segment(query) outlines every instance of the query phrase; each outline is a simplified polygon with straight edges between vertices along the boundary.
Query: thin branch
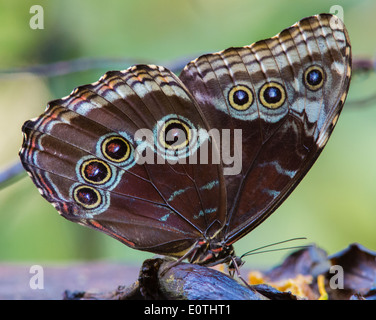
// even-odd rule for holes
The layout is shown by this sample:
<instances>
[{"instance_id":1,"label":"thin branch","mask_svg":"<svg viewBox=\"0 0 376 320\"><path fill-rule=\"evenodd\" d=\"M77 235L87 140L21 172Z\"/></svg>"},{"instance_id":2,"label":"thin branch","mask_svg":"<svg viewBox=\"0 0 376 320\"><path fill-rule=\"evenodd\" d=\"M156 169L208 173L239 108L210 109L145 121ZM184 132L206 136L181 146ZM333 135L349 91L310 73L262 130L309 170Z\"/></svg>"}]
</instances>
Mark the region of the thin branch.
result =
<instances>
[{"instance_id":1,"label":"thin branch","mask_svg":"<svg viewBox=\"0 0 376 320\"><path fill-rule=\"evenodd\" d=\"M16 161L15 163L1 172L0 173L0 190L5 188L7 186L18 180L19 178L23 177L22 173L26 173L24 170L22 165L20 161Z\"/></svg>"},{"instance_id":2,"label":"thin branch","mask_svg":"<svg viewBox=\"0 0 376 320\"><path fill-rule=\"evenodd\" d=\"M40 76L53 77L80 72L99 69L114 70L125 69L130 66L137 64L156 64L164 66L174 72L180 72L187 63L193 59L192 57L185 57L170 61L157 63L140 59L128 58L80 58L69 60L53 62L55 63L42 64L31 66L6 69L0 70L0 78L6 77L10 75L15 76L19 76L26 73L31 73Z\"/></svg>"},{"instance_id":3,"label":"thin branch","mask_svg":"<svg viewBox=\"0 0 376 320\"><path fill-rule=\"evenodd\" d=\"M375 60L368 58L364 58L358 57L354 59L352 63L353 72L355 73L368 72L376 71L376 60Z\"/></svg>"}]
</instances>

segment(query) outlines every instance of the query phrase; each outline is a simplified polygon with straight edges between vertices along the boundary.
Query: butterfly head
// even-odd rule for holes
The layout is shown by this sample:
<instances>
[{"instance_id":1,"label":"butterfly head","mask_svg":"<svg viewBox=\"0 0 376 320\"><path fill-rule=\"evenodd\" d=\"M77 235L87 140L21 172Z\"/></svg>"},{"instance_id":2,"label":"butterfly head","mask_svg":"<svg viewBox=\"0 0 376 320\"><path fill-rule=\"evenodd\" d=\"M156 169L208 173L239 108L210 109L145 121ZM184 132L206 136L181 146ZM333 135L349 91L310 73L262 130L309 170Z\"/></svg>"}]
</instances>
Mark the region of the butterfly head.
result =
<instances>
[{"instance_id":1,"label":"butterfly head","mask_svg":"<svg viewBox=\"0 0 376 320\"><path fill-rule=\"evenodd\" d=\"M209 240L205 239L198 242L192 251L191 258L188 260L192 263L200 264L201 265L212 266L223 263L229 263L235 255L234 249L232 245L228 245L222 242L215 241L213 238Z\"/></svg>"}]
</instances>

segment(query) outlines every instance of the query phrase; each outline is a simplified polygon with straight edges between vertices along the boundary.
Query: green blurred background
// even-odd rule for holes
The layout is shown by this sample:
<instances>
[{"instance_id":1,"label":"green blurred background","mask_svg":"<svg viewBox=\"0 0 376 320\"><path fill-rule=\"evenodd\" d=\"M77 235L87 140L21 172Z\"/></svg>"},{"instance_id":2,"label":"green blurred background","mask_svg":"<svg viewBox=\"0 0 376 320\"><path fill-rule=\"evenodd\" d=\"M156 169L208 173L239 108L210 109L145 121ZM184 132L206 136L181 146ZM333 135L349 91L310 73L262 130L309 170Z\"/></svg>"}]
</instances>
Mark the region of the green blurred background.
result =
<instances>
[{"instance_id":1,"label":"green blurred background","mask_svg":"<svg viewBox=\"0 0 376 320\"><path fill-rule=\"evenodd\" d=\"M297 0L246 0L184 0L102 1L86 0L42 1L0 0L0 70L6 70L80 58L131 58L136 62L159 64L177 59L189 59L203 53L218 51L231 46L241 46L272 36L304 17L328 11L335 4L343 7L344 19L350 35L354 57L374 57L376 52L376 2L371 0L330 1L326 0L307 1ZM277 211L259 227L234 245L238 254L262 245L304 235L309 240L300 243L316 243L330 253L343 249L352 242L358 242L376 251L375 229L376 225L376 138L376 97L373 103L362 105L355 102L376 95L376 77L372 75L361 75L353 78L347 104L330 141L318 161L299 186ZM53 207L42 198L27 175L23 173L22 178L0 190L0 261L41 263L99 259L122 261L137 264L154 254L133 250L105 235L67 221L59 216ZM74 87L95 81L106 71L112 69L126 69L130 64L119 65L110 61L100 68L58 76L42 77L27 73L0 75L0 171L18 160L18 151L22 143L21 128L24 121L42 113L48 101L67 95ZM248 258L248 265L269 266L277 263L286 252L259 255ZM44 10L44 30L32 30L29 25L31 17L30 6L40 4Z\"/></svg>"}]
</instances>

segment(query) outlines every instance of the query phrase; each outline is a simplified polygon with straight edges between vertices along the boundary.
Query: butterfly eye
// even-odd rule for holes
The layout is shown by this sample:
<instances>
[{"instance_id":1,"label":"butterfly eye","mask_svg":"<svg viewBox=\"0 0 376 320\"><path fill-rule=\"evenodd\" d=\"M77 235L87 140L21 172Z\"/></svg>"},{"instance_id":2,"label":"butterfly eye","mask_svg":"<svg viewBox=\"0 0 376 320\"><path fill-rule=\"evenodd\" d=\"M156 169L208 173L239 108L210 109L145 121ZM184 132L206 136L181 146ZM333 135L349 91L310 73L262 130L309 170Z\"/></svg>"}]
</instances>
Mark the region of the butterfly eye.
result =
<instances>
[{"instance_id":1,"label":"butterfly eye","mask_svg":"<svg viewBox=\"0 0 376 320\"><path fill-rule=\"evenodd\" d=\"M237 85L230 90L228 95L228 99L231 107L237 110L242 111L247 110L252 104L254 99L253 98L253 94L251 90L247 87L243 85Z\"/></svg>"},{"instance_id":2,"label":"butterfly eye","mask_svg":"<svg viewBox=\"0 0 376 320\"><path fill-rule=\"evenodd\" d=\"M101 203L102 202L102 198L100 194L97 190L92 187L83 185L80 185L73 190L73 197L76 202L76 203L80 205L86 209L94 209L98 207Z\"/></svg>"},{"instance_id":3,"label":"butterfly eye","mask_svg":"<svg viewBox=\"0 0 376 320\"><path fill-rule=\"evenodd\" d=\"M191 139L191 134L189 125L185 122L181 120L176 118L177 119L171 119L165 122L160 130L158 138L160 143L165 149L174 150L179 150L184 148L188 146Z\"/></svg>"},{"instance_id":4,"label":"butterfly eye","mask_svg":"<svg viewBox=\"0 0 376 320\"><path fill-rule=\"evenodd\" d=\"M104 161L97 159L91 159L83 162L80 169L81 175L84 179L86 181L90 183L97 184L103 184L107 182L111 177L111 170L109 166Z\"/></svg>"},{"instance_id":5,"label":"butterfly eye","mask_svg":"<svg viewBox=\"0 0 376 320\"><path fill-rule=\"evenodd\" d=\"M128 160L131 154L131 147L128 141L126 141L123 137L117 136L112 136L107 138L103 141L101 149L102 149L102 154L110 161L118 163L123 162Z\"/></svg>"},{"instance_id":6,"label":"butterfly eye","mask_svg":"<svg viewBox=\"0 0 376 320\"><path fill-rule=\"evenodd\" d=\"M282 106L286 99L286 94L285 90L282 85L276 82L269 82L264 84L261 88L259 92L259 99L263 106L270 109L276 109Z\"/></svg>"},{"instance_id":7,"label":"butterfly eye","mask_svg":"<svg viewBox=\"0 0 376 320\"><path fill-rule=\"evenodd\" d=\"M304 73L303 78L303 82L309 90L314 91L315 91L319 89L323 86L325 79L325 74L322 68L318 66L310 66Z\"/></svg>"}]
</instances>

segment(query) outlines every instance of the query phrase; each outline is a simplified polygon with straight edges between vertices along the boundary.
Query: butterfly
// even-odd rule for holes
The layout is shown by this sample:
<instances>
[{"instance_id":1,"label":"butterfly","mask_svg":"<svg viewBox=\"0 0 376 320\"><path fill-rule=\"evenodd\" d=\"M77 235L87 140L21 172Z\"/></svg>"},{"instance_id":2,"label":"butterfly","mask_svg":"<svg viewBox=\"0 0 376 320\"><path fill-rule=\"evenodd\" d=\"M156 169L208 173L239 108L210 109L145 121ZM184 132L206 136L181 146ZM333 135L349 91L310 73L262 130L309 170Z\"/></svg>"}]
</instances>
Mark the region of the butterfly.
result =
<instances>
[{"instance_id":1,"label":"butterfly","mask_svg":"<svg viewBox=\"0 0 376 320\"><path fill-rule=\"evenodd\" d=\"M20 156L23 165L44 198L52 204L64 218L108 234L131 248L174 257L180 261L186 258L192 263L208 266L236 261L233 244L269 217L294 189L312 166L326 144L336 124L346 98L351 78L351 46L345 26L337 17L327 14L321 14L303 19L274 37L245 46L201 56L185 65L179 77L164 67L152 65L135 65L124 71L109 71L96 82L76 88L69 96L50 102L43 114L23 125L24 138Z\"/></svg>"}]
</instances>

